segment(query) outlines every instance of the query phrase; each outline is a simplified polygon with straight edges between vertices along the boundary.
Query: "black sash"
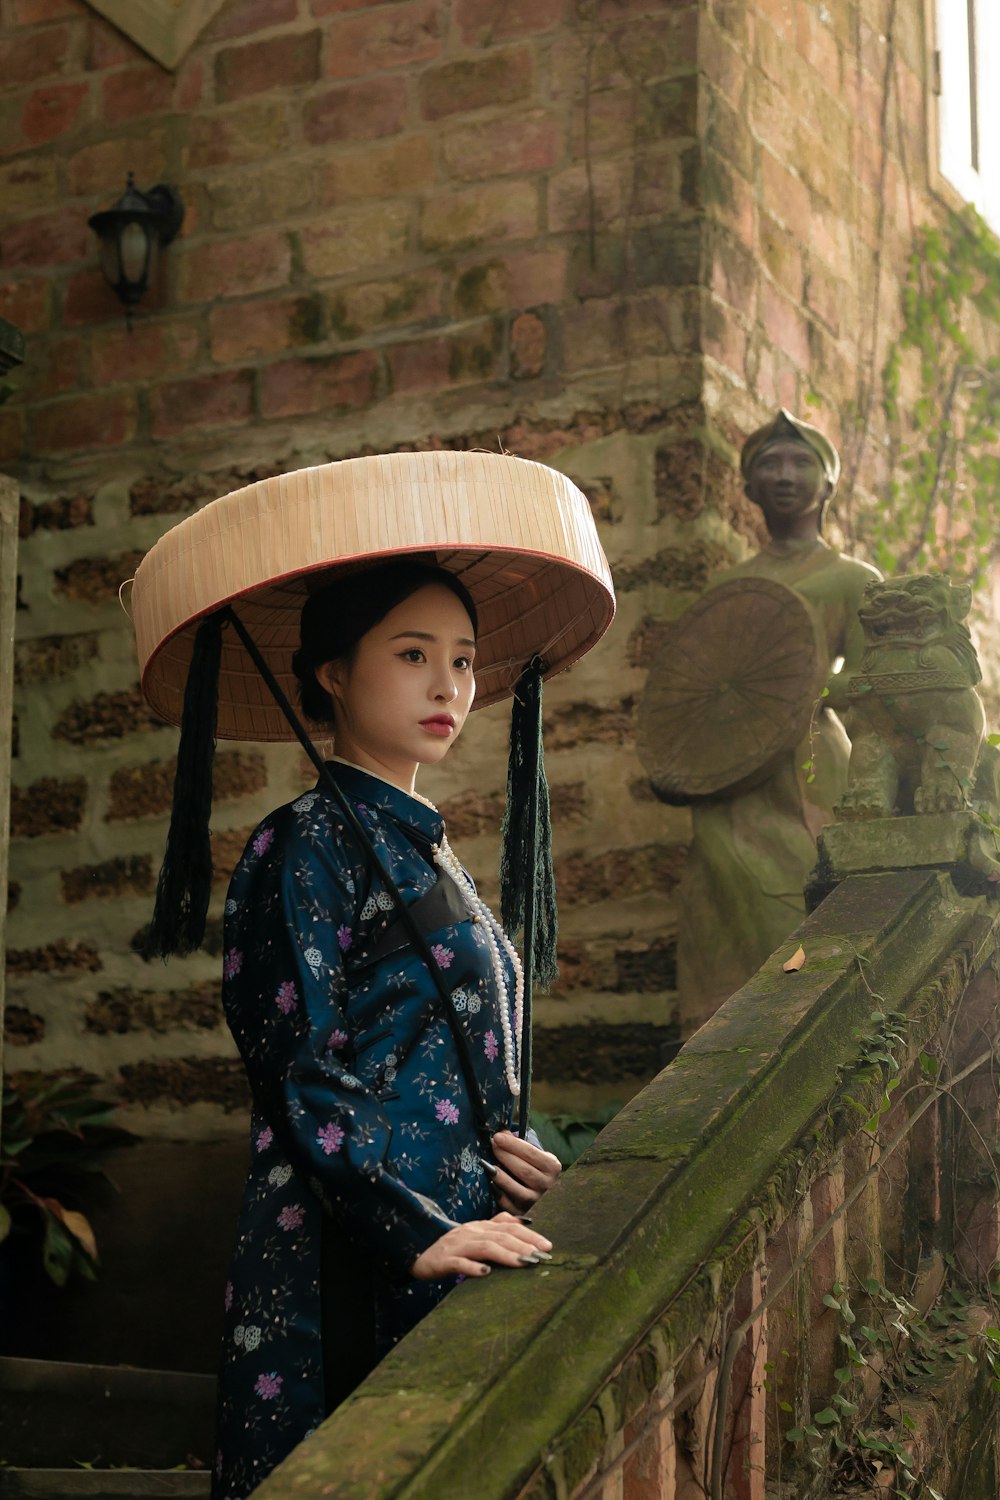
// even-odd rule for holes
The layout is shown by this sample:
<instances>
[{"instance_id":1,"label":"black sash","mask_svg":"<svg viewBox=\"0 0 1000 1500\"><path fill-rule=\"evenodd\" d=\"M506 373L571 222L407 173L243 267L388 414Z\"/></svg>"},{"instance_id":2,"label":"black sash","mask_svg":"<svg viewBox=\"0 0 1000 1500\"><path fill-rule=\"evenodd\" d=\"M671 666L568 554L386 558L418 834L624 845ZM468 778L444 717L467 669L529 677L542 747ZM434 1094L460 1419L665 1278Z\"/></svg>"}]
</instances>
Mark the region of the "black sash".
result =
<instances>
[{"instance_id":1,"label":"black sash","mask_svg":"<svg viewBox=\"0 0 1000 1500\"><path fill-rule=\"evenodd\" d=\"M408 908L409 919L424 937L444 927L469 920L472 914L457 883L446 871L438 867L436 884ZM366 950L365 963L373 963L412 943L412 929L398 915L383 931L373 946Z\"/></svg>"}]
</instances>

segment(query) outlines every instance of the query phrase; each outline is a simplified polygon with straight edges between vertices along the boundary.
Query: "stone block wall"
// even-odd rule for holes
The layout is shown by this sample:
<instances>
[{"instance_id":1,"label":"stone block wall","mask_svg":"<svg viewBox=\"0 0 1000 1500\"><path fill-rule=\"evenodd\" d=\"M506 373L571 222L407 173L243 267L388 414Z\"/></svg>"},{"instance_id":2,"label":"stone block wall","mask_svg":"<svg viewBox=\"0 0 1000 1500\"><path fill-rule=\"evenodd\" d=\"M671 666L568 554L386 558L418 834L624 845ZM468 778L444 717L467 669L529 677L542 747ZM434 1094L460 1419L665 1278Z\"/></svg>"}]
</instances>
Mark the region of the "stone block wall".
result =
<instances>
[{"instance_id":1,"label":"stone block wall","mask_svg":"<svg viewBox=\"0 0 1000 1500\"><path fill-rule=\"evenodd\" d=\"M740 438L778 402L813 412L839 441L860 494L877 494L886 479L877 407L852 427L893 326L912 225L947 211L929 192L922 87L926 55L917 0L427 0L226 0L174 71L164 69L81 0L4 0L0 82L0 311L28 333L28 361L0 415L0 460L22 483L8 968L9 1067L82 1066L107 1082L143 1133L200 1134L239 1122L243 1085L214 1002L220 928L212 924L205 956L148 966L131 946L147 915L162 846L176 737L143 709L119 586L157 536L199 505L260 475L366 452L439 446L503 448L563 468L589 495L619 587L619 620L598 651L547 690L547 744L562 911L562 979L538 1005L538 1103L574 1106L625 1096L656 1071L676 1036L671 895L683 865L687 816L651 800L633 745L635 707L664 623L761 535L736 480ZM188 216L131 334L100 274L87 216L120 193L128 169L144 189L163 179L181 190ZM505 713L486 710L425 791L445 806L458 850L492 896L503 780ZM257 818L309 780L297 750L224 747L214 827L220 881Z\"/></svg>"}]
</instances>

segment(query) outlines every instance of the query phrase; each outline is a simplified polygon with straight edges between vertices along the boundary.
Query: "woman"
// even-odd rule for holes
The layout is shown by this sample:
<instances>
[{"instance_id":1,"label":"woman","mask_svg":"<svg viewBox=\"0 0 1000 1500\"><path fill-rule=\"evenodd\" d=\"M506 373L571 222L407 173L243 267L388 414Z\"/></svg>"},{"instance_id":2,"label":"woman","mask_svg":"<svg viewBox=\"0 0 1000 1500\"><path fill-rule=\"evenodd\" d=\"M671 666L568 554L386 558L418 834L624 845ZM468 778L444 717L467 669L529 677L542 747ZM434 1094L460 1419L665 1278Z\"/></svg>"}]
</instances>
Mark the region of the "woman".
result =
<instances>
[{"instance_id":1,"label":"woman","mask_svg":"<svg viewBox=\"0 0 1000 1500\"><path fill-rule=\"evenodd\" d=\"M398 562L313 596L303 612L302 644L294 662L306 715L334 730L336 780L353 804L408 905L435 891L442 868L452 901L428 936L462 1018L497 1161L484 1162L453 1036L420 957L395 924L391 906L322 785L268 817L253 834L231 884L226 909L223 1005L248 1071L253 1097L252 1158L227 1300L215 1495L242 1498L442 1296L457 1276L488 1275L492 1265L524 1268L551 1251L551 1243L518 1217L558 1176L558 1159L509 1131L519 1057L516 953L468 884L464 892L448 871L443 821L413 787L419 765L440 763L461 731L474 697L475 606L452 573Z\"/></svg>"},{"instance_id":2,"label":"woman","mask_svg":"<svg viewBox=\"0 0 1000 1500\"><path fill-rule=\"evenodd\" d=\"M200 945L212 878L208 823L214 737L301 740L318 763L319 783L258 826L233 877L226 905L223 1001L247 1069L253 1102L250 1167L226 1307L215 1500L242 1500L459 1278L534 1265L551 1249L524 1214L558 1174L558 1162L511 1125L514 1097L527 1115L529 960L543 971L556 937L540 737L541 679L577 661L612 621L614 595L586 498L554 470L497 454L433 452L348 460L259 482L209 505L164 535L139 566L131 596L145 696L161 715L182 726L173 814L148 948L165 956ZM439 813L414 791L417 768L443 760L475 703L477 707L516 694L502 879L504 907L525 930L526 970L451 851ZM306 715L334 737L336 759L323 765L286 699L294 680Z\"/></svg>"}]
</instances>

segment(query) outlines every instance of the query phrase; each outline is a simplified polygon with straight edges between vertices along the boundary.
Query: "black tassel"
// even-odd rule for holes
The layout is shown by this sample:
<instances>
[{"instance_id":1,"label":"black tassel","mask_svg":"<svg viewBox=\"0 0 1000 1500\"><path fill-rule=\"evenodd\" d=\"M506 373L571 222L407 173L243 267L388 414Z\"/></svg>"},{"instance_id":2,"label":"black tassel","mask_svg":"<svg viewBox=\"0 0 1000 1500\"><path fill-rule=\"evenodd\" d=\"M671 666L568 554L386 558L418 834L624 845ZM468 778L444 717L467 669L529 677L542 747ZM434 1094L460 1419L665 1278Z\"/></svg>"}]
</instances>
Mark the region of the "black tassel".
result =
<instances>
[{"instance_id":1,"label":"black tassel","mask_svg":"<svg viewBox=\"0 0 1000 1500\"><path fill-rule=\"evenodd\" d=\"M556 953L558 924L552 857L549 794L545 775L542 735L542 676L546 664L537 656L527 665L518 682L512 710L506 803L502 831L501 870L501 913L504 926L512 935L524 927L525 957L539 986L548 986L557 975Z\"/></svg>"},{"instance_id":2,"label":"black tassel","mask_svg":"<svg viewBox=\"0 0 1000 1500\"><path fill-rule=\"evenodd\" d=\"M221 656L222 611L205 618L196 635L186 684L169 832L157 888L153 918L141 944L145 957L187 954L201 946L212 885L212 863L209 821L211 814L219 668Z\"/></svg>"}]
</instances>

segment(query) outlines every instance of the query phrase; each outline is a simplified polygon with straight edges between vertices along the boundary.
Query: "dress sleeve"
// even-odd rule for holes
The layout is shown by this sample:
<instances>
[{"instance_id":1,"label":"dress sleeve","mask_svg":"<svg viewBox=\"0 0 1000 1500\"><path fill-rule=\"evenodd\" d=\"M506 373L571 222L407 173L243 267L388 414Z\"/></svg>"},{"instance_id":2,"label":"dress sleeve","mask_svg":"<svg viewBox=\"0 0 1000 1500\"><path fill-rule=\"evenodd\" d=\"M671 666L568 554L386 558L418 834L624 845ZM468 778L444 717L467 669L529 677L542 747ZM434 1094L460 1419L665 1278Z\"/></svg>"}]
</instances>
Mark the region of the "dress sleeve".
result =
<instances>
[{"instance_id":1,"label":"dress sleeve","mask_svg":"<svg viewBox=\"0 0 1000 1500\"><path fill-rule=\"evenodd\" d=\"M431 1200L407 1187L385 1164L392 1131L377 1097L344 1066L351 1041L343 951L349 944L359 897L360 872L354 869L334 824L326 837L308 837L301 827L282 826L280 813L257 830L234 876L227 903L223 996L227 1018L242 1053L256 1106L292 1166L319 1199L395 1275L404 1277L415 1259L454 1224Z\"/></svg>"}]
</instances>

